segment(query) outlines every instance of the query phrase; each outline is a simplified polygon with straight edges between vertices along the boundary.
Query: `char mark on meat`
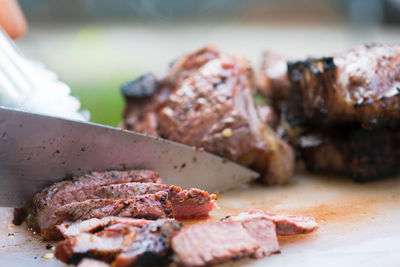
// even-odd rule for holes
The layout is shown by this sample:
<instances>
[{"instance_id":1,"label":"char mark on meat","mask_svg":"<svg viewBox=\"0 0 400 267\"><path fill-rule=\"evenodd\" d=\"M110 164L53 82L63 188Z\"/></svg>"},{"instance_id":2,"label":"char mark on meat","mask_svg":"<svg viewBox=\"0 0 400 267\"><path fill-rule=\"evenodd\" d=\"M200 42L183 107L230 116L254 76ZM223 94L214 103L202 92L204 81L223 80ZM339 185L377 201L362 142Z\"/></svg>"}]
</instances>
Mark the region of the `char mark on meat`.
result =
<instances>
[{"instance_id":1,"label":"char mark on meat","mask_svg":"<svg viewBox=\"0 0 400 267\"><path fill-rule=\"evenodd\" d=\"M359 46L347 53L331 57L295 62L288 65L289 78L292 84L289 99L289 107L294 110L290 112L293 120L310 123L314 125L329 124L360 123L364 128L369 129L385 126L390 127L399 127L400 121L400 45L381 45L377 44L368 46Z\"/></svg>"},{"instance_id":2,"label":"char mark on meat","mask_svg":"<svg viewBox=\"0 0 400 267\"><path fill-rule=\"evenodd\" d=\"M175 221L166 219L149 222L138 226L134 226L128 223L122 222L109 226L102 231L94 234L87 233L83 233L61 242L57 245L55 254L58 259L69 264L76 264L85 258L92 258L110 263L115 267L132 266L136 265L145 266L157 266L170 264L171 258L171 236L180 230L182 225Z\"/></svg>"}]
</instances>

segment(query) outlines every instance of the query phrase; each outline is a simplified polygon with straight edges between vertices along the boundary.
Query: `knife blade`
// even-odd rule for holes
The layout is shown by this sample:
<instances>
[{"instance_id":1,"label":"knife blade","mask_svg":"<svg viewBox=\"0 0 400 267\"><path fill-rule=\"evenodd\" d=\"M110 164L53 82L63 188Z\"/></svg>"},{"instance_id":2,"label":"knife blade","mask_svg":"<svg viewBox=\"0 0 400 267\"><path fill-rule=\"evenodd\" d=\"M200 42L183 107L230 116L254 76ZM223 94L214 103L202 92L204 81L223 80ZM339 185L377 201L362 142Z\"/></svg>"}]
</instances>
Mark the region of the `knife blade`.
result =
<instances>
[{"instance_id":1,"label":"knife blade","mask_svg":"<svg viewBox=\"0 0 400 267\"><path fill-rule=\"evenodd\" d=\"M192 147L138 133L102 125L30 113L10 108L0 107L0 206L13 207L19 207L27 204L34 193L39 191L54 182L59 181L66 177L80 175L93 171L99 171L115 169L151 169L159 172L165 183L172 184L186 188L196 187L211 192L215 192L231 188L239 184L247 182L258 177L257 173L230 161Z\"/></svg>"}]
</instances>

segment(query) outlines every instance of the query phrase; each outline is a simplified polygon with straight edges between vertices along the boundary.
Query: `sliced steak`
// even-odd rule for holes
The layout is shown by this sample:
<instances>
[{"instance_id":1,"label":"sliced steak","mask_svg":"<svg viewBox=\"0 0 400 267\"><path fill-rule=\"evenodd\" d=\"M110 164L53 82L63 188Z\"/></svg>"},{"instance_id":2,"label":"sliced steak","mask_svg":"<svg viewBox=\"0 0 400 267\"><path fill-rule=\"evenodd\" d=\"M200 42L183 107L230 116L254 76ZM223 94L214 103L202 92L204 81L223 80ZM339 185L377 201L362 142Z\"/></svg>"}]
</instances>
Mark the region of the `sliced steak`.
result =
<instances>
[{"instance_id":1,"label":"sliced steak","mask_svg":"<svg viewBox=\"0 0 400 267\"><path fill-rule=\"evenodd\" d=\"M209 212L215 207L214 201L217 197L213 194L194 188L187 190L182 190L182 188L175 186L169 186L164 184L146 183L127 183L123 184L116 184L99 187L89 198L111 198L115 199L128 198L136 195L149 194L155 193L161 191L169 192L169 199L172 203L174 211L174 217L180 219L190 218L191 219L208 217Z\"/></svg>"},{"instance_id":2,"label":"sliced steak","mask_svg":"<svg viewBox=\"0 0 400 267\"><path fill-rule=\"evenodd\" d=\"M151 221L143 219L137 219L122 217L113 217L105 217L98 219L99 218L94 218L86 220L74 222L73 223L67 222L57 225L56 227L61 234L62 234L64 238L70 238L78 235L82 233L93 233L98 232L109 226L120 223L137 227L151 222Z\"/></svg>"},{"instance_id":3,"label":"sliced steak","mask_svg":"<svg viewBox=\"0 0 400 267\"><path fill-rule=\"evenodd\" d=\"M221 221L229 221L240 222L249 235L257 241L261 245L258 249L252 256L256 258L261 258L269 256L276 253L280 253L280 249L277 236L276 225L273 220L272 220L266 216L251 215L248 213L242 213L237 216L229 216L225 218L221 219Z\"/></svg>"},{"instance_id":4,"label":"sliced steak","mask_svg":"<svg viewBox=\"0 0 400 267\"><path fill-rule=\"evenodd\" d=\"M84 233L69 239L59 242L56 247L55 254L56 258L68 264L77 264L84 258L92 258L106 262L111 263L119 253L123 250L125 240L130 243L130 240L135 238L136 232L136 228L125 224L118 224L110 227L101 232L94 234Z\"/></svg>"},{"instance_id":5,"label":"sliced steak","mask_svg":"<svg viewBox=\"0 0 400 267\"><path fill-rule=\"evenodd\" d=\"M256 258L261 258L269 256L273 254L280 253L280 249L278 241L275 223L271 220L267 218L253 218L255 219L243 220L242 225L249 235L257 241L261 245L252 256Z\"/></svg>"},{"instance_id":6,"label":"sliced steak","mask_svg":"<svg viewBox=\"0 0 400 267\"><path fill-rule=\"evenodd\" d=\"M187 190L183 190L179 187L175 186L171 186L169 192L169 198L173 205L174 211L174 217L180 219L197 219L204 218L208 217L211 210L216 207L214 201L218 197L205 191L193 188Z\"/></svg>"},{"instance_id":7,"label":"sliced steak","mask_svg":"<svg viewBox=\"0 0 400 267\"><path fill-rule=\"evenodd\" d=\"M143 266L161 266L168 265L172 260L171 238L176 233L181 230L182 224L172 220L161 220L145 225L137 229L136 237L132 243L128 244L124 247L123 252L118 255L113 263L113 267Z\"/></svg>"},{"instance_id":8,"label":"sliced steak","mask_svg":"<svg viewBox=\"0 0 400 267\"><path fill-rule=\"evenodd\" d=\"M100 186L114 184L133 182L150 182L161 183L161 178L157 172L149 170L133 170L131 171L117 171L95 172L79 177L75 177L69 180L62 181L54 184L46 188L41 192L35 195L32 202L33 209L29 213L27 220L28 226L39 232L43 229L42 225L46 225L48 220L57 208L63 205L78 201L89 199L91 194Z\"/></svg>"},{"instance_id":9,"label":"sliced steak","mask_svg":"<svg viewBox=\"0 0 400 267\"><path fill-rule=\"evenodd\" d=\"M116 199L92 199L80 202L75 202L59 207L44 224L41 225L42 229L42 237L47 240L56 239L60 237L58 232L55 226L65 221L75 221L96 218L101 218L109 216L114 216L149 219L168 218L173 217L173 210L171 202L168 199L168 193L164 192L160 192L153 194L149 194L126 199L114 200Z\"/></svg>"},{"instance_id":10,"label":"sliced steak","mask_svg":"<svg viewBox=\"0 0 400 267\"><path fill-rule=\"evenodd\" d=\"M391 45L375 44L359 46L346 53L334 56L293 62L288 65L289 78L292 84L289 96L289 106L292 111L291 115L295 120L318 126L323 125L358 123L367 129L382 127L400 127L400 44Z\"/></svg>"},{"instance_id":11,"label":"sliced steak","mask_svg":"<svg viewBox=\"0 0 400 267\"><path fill-rule=\"evenodd\" d=\"M276 230L278 235L288 235L303 234L307 234L312 232L318 229L318 225L315 219L311 217L307 216L293 215L282 215L270 213L260 210L251 210L247 213L243 213L239 214L239 217L242 216L246 218L248 216L268 218L274 222L276 226Z\"/></svg>"},{"instance_id":12,"label":"sliced steak","mask_svg":"<svg viewBox=\"0 0 400 267\"><path fill-rule=\"evenodd\" d=\"M253 238L249 235L240 222L232 222L219 222L205 223L192 225L182 230L172 238L172 246L174 253L174 259L179 265L186 266L202 266L221 263L231 260L236 260L246 256L252 255L260 248L260 244Z\"/></svg>"},{"instance_id":13,"label":"sliced steak","mask_svg":"<svg viewBox=\"0 0 400 267\"><path fill-rule=\"evenodd\" d=\"M56 248L56 258L64 262L76 264L85 258L93 258L110 263L114 266L131 266L135 265L144 266L157 266L169 264L171 260L171 236L181 229L182 225L175 221L166 219L154 221L138 227L123 223L119 223L108 227L102 231L95 234L82 233L74 237L59 243Z\"/></svg>"}]
</instances>

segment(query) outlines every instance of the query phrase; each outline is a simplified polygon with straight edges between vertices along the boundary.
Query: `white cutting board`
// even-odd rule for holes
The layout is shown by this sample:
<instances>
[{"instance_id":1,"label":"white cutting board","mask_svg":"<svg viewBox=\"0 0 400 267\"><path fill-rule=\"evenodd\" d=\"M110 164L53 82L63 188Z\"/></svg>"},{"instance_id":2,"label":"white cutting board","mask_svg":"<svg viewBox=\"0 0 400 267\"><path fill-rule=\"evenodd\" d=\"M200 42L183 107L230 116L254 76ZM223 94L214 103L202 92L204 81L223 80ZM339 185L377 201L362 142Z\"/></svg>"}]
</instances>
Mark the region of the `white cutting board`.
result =
<instances>
[{"instance_id":1,"label":"white cutting board","mask_svg":"<svg viewBox=\"0 0 400 267\"><path fill-rule=\"evenodd\" d=\"M258 185L246 185L219 195L218 204L220 209L213 211L210 220L216 220L227 215L231 215L254 208L258 208L278 213L309 215L317 218L321 228L316 232L308 235L292 237L280 238L281 249L282 253L260 260L247 259L223 265L228 266L329 266L341 267L346 266L400 266L400 179L396 178L363 184L352 183L349 178L321 175L312 175L304 172L292 178L290 183L284 186L266 187ZM38 237L26 231L25 226L17 227L9 227L12 216L12 210L3 208L0 211L0 266L65 266L56 260L44 259L43 255L52 251L44 249L47 243L40 242Z\"/></svg>"}]
</instances>

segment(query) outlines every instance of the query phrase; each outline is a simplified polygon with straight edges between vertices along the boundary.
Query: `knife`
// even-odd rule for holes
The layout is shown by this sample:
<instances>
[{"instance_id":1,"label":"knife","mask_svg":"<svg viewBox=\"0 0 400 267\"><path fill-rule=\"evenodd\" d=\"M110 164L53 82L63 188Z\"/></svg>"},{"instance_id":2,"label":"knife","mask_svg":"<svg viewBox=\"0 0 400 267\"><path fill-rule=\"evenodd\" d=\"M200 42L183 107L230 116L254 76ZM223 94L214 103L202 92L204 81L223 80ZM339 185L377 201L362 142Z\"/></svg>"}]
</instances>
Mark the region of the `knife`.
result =
<instances>
[{"instance_id":1,"label":"knife","mask_svg":"<svg viewBox=\"0 0 400 267\"><path fill-rule=\"evenodd\" d=\"M26 205L35 193L54 182L59 181L66 177L81 175L93 171L136 169L150 169L158 171L166 184L172 184L185 188L195 187L211 192L215 192L228 189L249 181L258 177L257 173L235 163L195 148L160 138L153 137L134 132L102 125L31 113L4 107L0 107L0 206L11 207L20 207Z\"/></svg>"}]
</instances>

